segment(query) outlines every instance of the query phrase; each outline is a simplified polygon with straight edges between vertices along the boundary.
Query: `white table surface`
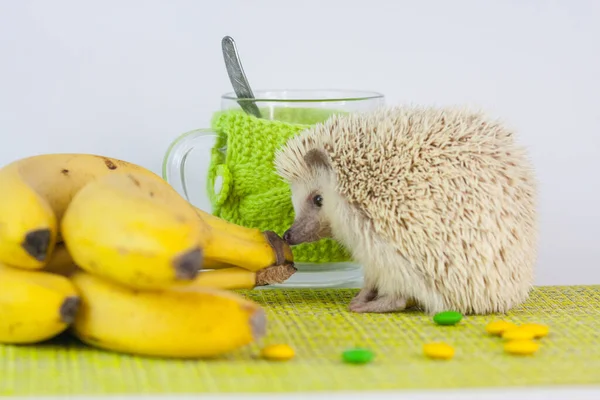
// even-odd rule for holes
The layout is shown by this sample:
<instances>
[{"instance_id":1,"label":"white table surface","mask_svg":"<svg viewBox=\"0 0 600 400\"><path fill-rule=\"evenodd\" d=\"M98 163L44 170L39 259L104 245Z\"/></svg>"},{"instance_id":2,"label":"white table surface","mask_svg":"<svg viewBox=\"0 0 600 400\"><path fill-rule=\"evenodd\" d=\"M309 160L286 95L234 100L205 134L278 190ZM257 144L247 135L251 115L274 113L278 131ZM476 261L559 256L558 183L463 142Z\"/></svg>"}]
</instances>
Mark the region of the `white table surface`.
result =
<instances>
[{"instance_id":1,"label":"white table surface","mask_svg":"<svg viewBox=\"0 0 600 400\"><path fill-rule=\"evenodd\" d=\"M265 400L279 399L292 400L305 400L310 395L311 399L342 400L376 400L380 399L415 400L517 400L521 399L532 400L596 400L600 399L600 386L592 387L561 387L501 389L495 389L420 391L354 392L339 392L279 394L258 394L246 395L242 394L232 395L193 394L185 395L126 395L104 396L77 396L35 397L36 399L45 400L63 399L100 400L104 399L117 400L155 400L162 399L185 400L191 399L214 400L260 399ZM3 397L7 399L20 400L24 397Z\"/></svg>"}]
</instances>

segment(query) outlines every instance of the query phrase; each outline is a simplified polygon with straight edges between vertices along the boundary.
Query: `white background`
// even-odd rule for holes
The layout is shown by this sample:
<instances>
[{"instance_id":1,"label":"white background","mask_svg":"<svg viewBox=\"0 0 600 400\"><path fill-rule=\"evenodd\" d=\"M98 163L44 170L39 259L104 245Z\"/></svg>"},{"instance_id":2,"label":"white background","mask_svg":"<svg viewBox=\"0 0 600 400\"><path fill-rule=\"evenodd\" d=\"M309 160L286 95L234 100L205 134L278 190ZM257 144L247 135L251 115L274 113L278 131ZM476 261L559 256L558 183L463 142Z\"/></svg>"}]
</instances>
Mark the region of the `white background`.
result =
<instances>
[{"instance_id":1,"label":"white background","mask_svg":"<svg viewBox=\"0 0 600 400\"><path fill-rule=\"evenodd\" d=\"M220 41L225 34L235 38L249 79L254 88L339 88L377 90L386 94L388 105L406 102L426 104L467 104L479 106L518 129L522 142L529 147L541 181L541 236L537 284L600 284L600 211L600 98L600 1L532 1L417 1L377 0L216 1L150 0L50 1L0 0L0 165L33 154L53 152L92 152L124 159L146 166L159 174L163 156L170 142L182 132L208 125L211 113L220 107L219 94L231 90L222 59Z\"/></svg>"}]
</instances>

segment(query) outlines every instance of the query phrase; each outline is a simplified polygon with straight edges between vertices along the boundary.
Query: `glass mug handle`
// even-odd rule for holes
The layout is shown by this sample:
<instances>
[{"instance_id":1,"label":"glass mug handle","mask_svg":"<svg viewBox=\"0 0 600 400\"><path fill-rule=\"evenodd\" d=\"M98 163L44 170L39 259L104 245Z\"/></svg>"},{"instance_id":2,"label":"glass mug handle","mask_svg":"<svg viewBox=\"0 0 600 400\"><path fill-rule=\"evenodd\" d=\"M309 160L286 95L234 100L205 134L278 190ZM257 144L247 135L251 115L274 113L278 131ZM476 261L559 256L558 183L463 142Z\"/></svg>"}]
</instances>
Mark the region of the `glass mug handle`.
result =
<instances>
[{"instance_id":1,"label":"glass mug handle","mask_svg":"<svg viewBox=\"0 0 600 400\"><path fill-rule=\"evenodd\" d=\"M200 148L206 148L207 159L210 160L211 154L210 150L215 140L218 136L212 129L198 129L183 134L172 143L166 153L163 163L162 171L163 179L169 184L188 201L192 203L186 181L185 169L187 158L190 152ZM201 208L199 204L194 204L196 207ZM208 195L206 194L206 198L208 201ZM202 210L209 212L211 210Z\"/></svg>"}]
</instances>

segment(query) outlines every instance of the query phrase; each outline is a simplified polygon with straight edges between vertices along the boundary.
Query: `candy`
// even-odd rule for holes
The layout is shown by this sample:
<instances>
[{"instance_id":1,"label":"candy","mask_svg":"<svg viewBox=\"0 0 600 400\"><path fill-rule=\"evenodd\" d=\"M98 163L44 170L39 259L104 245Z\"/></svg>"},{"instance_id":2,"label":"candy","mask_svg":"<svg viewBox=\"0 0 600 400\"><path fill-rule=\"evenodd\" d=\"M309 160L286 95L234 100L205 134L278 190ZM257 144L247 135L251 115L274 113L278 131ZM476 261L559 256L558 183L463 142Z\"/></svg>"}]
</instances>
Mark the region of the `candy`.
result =
<instances>
[{"instance_id":1,"label":"candy","mask_svg":"<svg viewBox=\"0 0 600 400\"><path fill-rule=\"evenodd\" d=\"M373 352L367 349L360 348L351 349L347 350L342 353L342 357L345 362L355 364L362 364L367 363L373 360L374 356Z\"/></svg>"},{"instance_id":2,"label":"candy","mask_svg":"<svg viewBox=\"0 0 600 400\"><path fill-rule=\"evenodd\" d=\"M487 324L486 329L487 332L492 335L496 335L501 336L506 330L517 328L517 327L518 326L511 322L500 320L496 321L494 321Z\"/></svg>"},{"instance_id":3,"label":"candy","mask_svg":"<svg viewBox=\"0 0 600 400\"><path fill-rule=\"evenodd\" d=\"M502 338L506 340L527 340L532 339L536 336L533 330L525 328L518 326L518 327L504 331L502 334Z\"/></svg>"},{"instance_id":4,"label":"candy","mask_svg":"<svg viewBox=\"0 0 600 400\"><path fill-rule=\"evenodd\" d=\"M423 346L423 350L426 356L436 359L451 359L454 355L454 348L448 344L441 342L436 343L428 343Z\"/></svg>"},{"instance_id":5,"label":"candy","mask_svg":"<svg viewBox=\"0 0 600 400\"><path fill-rule=\"evenodd\" d=\"M533 323L525 323L527 324L520 325L520 328L529 330L533 332L535 338L540 338L545 336L548 335L549 331L549 327L545 325L541 324Z\"/></svg>"},{"instance_id":6,"label":"candy","mask_svg":"<svg viewBox=\"0 0 600 400\"><path fill-rule=\"evenodd\" d=\"M277 344L273 345L270 345L263 348L261 353L262 357L270 360L274 360L283 361L288 360L294 357L295 353L294 349L288 345L282 344Z\"/></svg>"},{"instance_id":7,"label":"candy","mask_svg":"<svg viewBox=\"0 0 600 400\"><path fill-rule=\"evenodd\" d=\"M440 325L453 325L459 322L462 318L462 314L458 312L454 311L444 311L446 312L441 312L434 315L433 320L436 323Z\"/></svg>"},{"instance_id":8,"label":"candy","mask_svg":"<svg viewBox=\"0 0 600 400\"><path fill-rule=\"evenodd\" d=\"M535 353L539 348L539 344L531 340L511 340L504 344L504 350L508 353L518 355L529 355Z\"/></svg>"}]
</instances>

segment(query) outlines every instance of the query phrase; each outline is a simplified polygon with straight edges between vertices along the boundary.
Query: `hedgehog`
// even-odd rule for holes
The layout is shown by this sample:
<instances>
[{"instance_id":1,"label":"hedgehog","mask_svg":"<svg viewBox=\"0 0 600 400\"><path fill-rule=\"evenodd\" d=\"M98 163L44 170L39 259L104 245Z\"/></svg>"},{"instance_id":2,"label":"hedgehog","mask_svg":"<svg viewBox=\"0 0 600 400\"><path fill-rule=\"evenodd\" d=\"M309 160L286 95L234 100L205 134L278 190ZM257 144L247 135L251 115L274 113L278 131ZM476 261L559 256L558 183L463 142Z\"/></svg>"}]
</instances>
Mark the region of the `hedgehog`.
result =
<instances>
[{"instance_id":1,"label":"hedgehog","mask_svg":"<svg viewBox=\"0 0 600 400\"><path fill-rule=\"evenodd\" d=\"M410 106L381 107L375 111L336 115L299 133L276 150L274 161L275 173L289 185L294 215L292 224L282 237L290 246L331 237L345 247L363 270L363 285L349 303L349 310L359 313L380 313L401 311L414 306L430 314L451 309L466 314L504 313L526 301L532 288L537 254L537 187L534 169L525 148L516 143L514 131L482 112L460 107Z\"/></svg>"}]
</instances>

